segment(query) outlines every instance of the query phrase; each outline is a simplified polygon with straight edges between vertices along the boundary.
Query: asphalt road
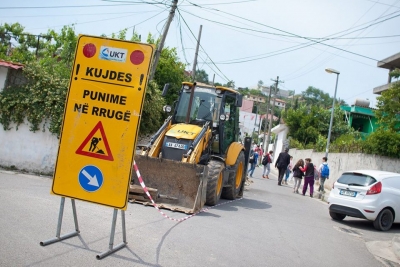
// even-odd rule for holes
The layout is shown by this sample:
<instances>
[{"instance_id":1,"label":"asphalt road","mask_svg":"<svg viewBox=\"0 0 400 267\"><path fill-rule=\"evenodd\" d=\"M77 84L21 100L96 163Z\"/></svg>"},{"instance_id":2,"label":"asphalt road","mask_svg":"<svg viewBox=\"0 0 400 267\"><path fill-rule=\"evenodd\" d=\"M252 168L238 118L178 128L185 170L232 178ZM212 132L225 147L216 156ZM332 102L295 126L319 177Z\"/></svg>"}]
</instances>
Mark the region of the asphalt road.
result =
<instances>
[{"instance_id":1,"label":"asphalt road","mask_svg":"<svg viewBox=\"0 0 400 267\"><path fill-rule=\"evenodd\" d=\"M126 213L127 247L101 260L96 260L96 255L108 249L113 209L99 205L76 200L81 235L44 247L40 246L39 242L55 237L60 201L60 196L50 195L51 179L47 177L41 177L0 170L0 266L292 266L385 266L383 262L374 257L367 248L368 242L385 242L391 240L395 234L400 234L400 225L395 225L390 232L378 232L373 229L372 223L356 219L346 219L342 224L331 220L328 213L327 204L319 200L294 194L289 186L277 186L277 178L261 179L261 168L257 168L252 183L248 188L243 199L223 204L226 200L221 200L219 205L180 223L165 219L155 208L130 203ZM71 204L68 198L65 207L62 235L74 230ZM120 215L118 217L115 244L119 244L122 239ZM182 218L185 214L164 211L174 218Z\"/></svg>"}]
</instances>

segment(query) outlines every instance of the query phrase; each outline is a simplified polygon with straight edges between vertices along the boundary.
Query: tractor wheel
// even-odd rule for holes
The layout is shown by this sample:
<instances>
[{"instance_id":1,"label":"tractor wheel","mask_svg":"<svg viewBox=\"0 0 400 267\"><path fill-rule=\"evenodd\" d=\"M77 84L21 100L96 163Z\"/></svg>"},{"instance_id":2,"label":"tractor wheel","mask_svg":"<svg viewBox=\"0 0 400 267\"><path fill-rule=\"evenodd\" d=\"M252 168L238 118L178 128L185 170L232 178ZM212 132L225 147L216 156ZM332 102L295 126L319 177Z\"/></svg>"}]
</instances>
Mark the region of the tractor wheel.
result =
<instances>
[{"instance_id":1,"label":"tractor wheel","mask_svg":"<svg viewBox=\"0 0 400 267\"><path fill-rule=\"evenodd\" d=\"M206 205L213 206L217 204L221 196L223 184L223 173L222 171L224 166L222 162L211 160L208 165L208 173L207 186L206 201Z\"/></svg>"},{"instance_id":2,"label":"tractor wheel","mask_svg":"<svg viewBox=\"0 0 400 267\"><path fill-rule=\"evenodd\" d=\"M232 200L237 198L244 182L245 182L246 175L245 164L245 158L244 153L242 150L239 154L235 164L233 167L234 172L230 172L228 183L228 187L224 187L222 193L222 198L228 199Z\"/></svg>"}]
</instances>

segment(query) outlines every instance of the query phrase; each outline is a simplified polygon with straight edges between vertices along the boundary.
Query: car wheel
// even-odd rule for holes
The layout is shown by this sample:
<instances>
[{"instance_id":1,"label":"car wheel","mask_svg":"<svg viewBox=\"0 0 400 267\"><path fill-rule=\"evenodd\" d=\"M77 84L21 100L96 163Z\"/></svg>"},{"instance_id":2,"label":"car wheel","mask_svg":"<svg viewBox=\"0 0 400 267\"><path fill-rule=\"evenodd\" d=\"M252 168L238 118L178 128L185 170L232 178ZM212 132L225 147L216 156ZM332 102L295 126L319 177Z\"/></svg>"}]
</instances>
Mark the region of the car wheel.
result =
<instances>
[{"instance_id":1,"label":"car wheel","mask_svg":"<svg viewBox=\"0 0 400 267\"><path fill-rule=\"evenodd\" d=\"M375 228L376 229L382 231L386 231L390 229L393 223L393 219L394 220L392 212L388 209L385 209L381 211L373 223Z\"/></svg>"},{"instance_id":2,"label":"car wheel","mask_svg":"<svg viewBox=\"0 0 400 267\"><path fill-rule=\"evenodd\" d=\"M346 215L334 212L332 212L330 211L329 213L332 219L338 221L342 221L346 216Z\"/></svg>"}]
</instances>

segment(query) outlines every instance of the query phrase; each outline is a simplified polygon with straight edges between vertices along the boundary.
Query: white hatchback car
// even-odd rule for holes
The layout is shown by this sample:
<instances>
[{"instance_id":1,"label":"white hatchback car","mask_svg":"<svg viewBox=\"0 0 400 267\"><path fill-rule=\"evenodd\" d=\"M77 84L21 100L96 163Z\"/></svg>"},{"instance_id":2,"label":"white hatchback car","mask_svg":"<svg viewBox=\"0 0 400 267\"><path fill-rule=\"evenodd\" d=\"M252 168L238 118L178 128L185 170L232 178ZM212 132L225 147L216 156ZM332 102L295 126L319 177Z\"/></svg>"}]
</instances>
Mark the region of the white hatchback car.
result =
<instances>
[{"instance_id":1,"label":"white hatchback car","mask_svg":"<svg viewBox=\"0 0 400 267\"><path fill-rule=\"evenodd\" d=\"M347 216L361 218L373 221L373 225L377 230L386 231L390 229L393 223L400 223L400 174L396 173L374 170L357 170L344 172L340 178L335 182L328 198L329 212L332 219L340 221Z\"/></svg>"}]
</instances>

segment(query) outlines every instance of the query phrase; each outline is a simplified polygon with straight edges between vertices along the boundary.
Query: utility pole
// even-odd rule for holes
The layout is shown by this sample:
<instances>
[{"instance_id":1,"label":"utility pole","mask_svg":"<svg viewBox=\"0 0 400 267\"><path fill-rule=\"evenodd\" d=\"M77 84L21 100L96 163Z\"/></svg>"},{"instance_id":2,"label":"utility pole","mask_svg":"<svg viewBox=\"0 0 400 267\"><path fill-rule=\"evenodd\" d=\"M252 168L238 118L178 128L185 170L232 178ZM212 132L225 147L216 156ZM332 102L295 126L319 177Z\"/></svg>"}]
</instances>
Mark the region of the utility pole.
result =
<instances>
[{"instance_id":1,"label":"utility pole","mask_svg":"<svg viewBox=\"0 0 400 267\"><path fill-rule=\"evenodd\" d=\"M264 132L263 149L265 151L267 151L269 144L267 144L266 136L267 132L268 112L269 114L270 107L271 93L272 91L270 86L269 90L269 94L268 98L266 115L265 121Z\"/></svg>"},{"instance_id":2,"label":"utility pole","mask_svg":"<svg viewBox=\"0 0 400 267\"><path fill-rule=\"evenodd\" d=\"M166 37L168 33L169 28L174 16L177 6L178 0L173 0L173 4L172 4L168 19L167 20L159 45L155 53L155 54L151 70L149 78L149 80L152 80L154 77L155 71L158 64L160 55L164 45Z\"/></svg>"},{"instance_id":3,"label":"utility pole","mask_svg":"<svg viewBox=\"0 0 400 267\"><path fill-rule=\"evenodd\" d=\"M254 139L253 135L254 137L255 127L257 126L257 122L258 108L257 103L256 101L255 108L256 113L255 118L255 122L253 127L252 136L250 136ZM258 140L258 138L256 139ZM258 143L258 141L256 142ZM254 104L254 101L253 102Z\"/></svg>"},{"instance_id":4,"label":"utility pole","mask_svg":"<svg viewBox=\"0 0 400 267\"><path fill-rule=\"evenodd\" d=\"M196 67L197 63L198 52L199 48L201 35L202 31L202 25L200 25L199 33L197 41L196 51L195 52L195 56L193 64L192 75L192 81L195 82Z\"/></svg>"},{"instance_id":5,"label":"utility pole","mask_svg":"<svg viewBox=\"0 0 400 267\"><path fill-rule=\"evenodd\" d=\"M271 80L275 82L275 84L274 97L272 106L270 119L268 128L268 132L266 140L267 144L269 145L271 134L272 123L273 117L273 109L275 106L276 94L278 90L278 85L281 81L282 84L284 82L279 80L279 76L278 75L276 80Z\"/></svg>"}]
</instances>

